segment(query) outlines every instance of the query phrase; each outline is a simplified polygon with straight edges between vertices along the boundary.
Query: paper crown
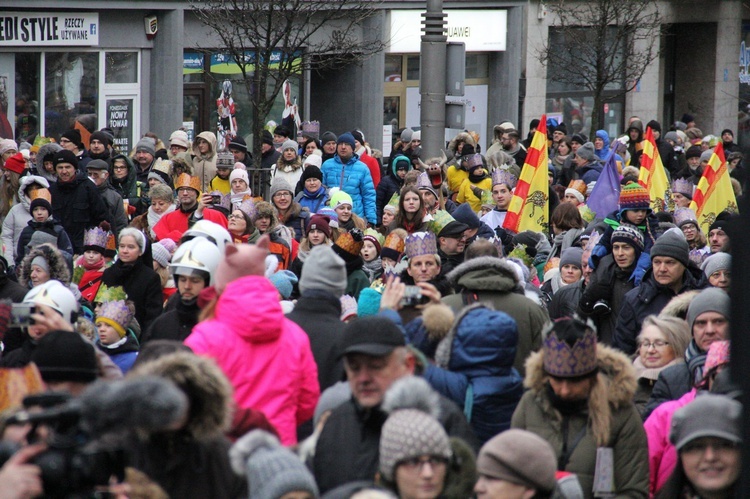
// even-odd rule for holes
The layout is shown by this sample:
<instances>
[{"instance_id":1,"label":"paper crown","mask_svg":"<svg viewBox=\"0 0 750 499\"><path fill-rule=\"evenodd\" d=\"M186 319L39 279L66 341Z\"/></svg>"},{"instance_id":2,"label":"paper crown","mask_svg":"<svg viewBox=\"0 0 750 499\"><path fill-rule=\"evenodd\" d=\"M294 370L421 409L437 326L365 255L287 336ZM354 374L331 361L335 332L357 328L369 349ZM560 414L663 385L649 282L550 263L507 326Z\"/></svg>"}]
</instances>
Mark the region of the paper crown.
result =
<instances>
[{"instance_id":1,"label":"paper crown","mask_svg":"<svg viewBox=\"0 0 750 499\"><path fill-rule=\"evenodd\" d=\"M674 223L679 227L687 223L692 223L699 226L695 212L689 208L677 208L674 213Z\"/></svg>"},{"instance_id":2,"label":"paper crown","mask_svg":"<svg viewBox=\"0 0 750 499\"><path fill-rule=\"evenodd\" d=\"M84 250L88 247L93 247L101 249L103 251L106 249L108 236L108 232L104 230L97 226L87 230L84 233L84 240L83 242Z\"/></svg>"},{"instance_id":3,"label":"paper crown","mask_svg":"<svg viewBox=\"0 0 750 499\"><path fill-rule=\"evenodd\" d=\"M436 192L429 175L427 172L421 172L417 178L417 188L421 190L423 189L428 190L433 193L433 195L437 196Z\"/></svg>"},{"instance_id":4,"label":"paper crown","mask_svg":"<svg viewBox=\"0 0 750 499\"><path fill-rule=\"evenodd\" d=\"M132 320L133 315L129 308L124 300L114 300L102 304L100 311L97 316L96 321L106 323L110 325L119 333L120 337L124 337L126 333L126 329Z\"/></svg>"},{"instance_id":5,"label":"paper crown","mask_svg":"<svg viewBox=\"0 0 750 499\"><path fill-rule=\"evenodd\" d=\"M494 201L492 196L492 192L488 190L482 190L481 197L481 206L484 207L491 208L489 209L494 208L496 203Z\"/></svg>"},{"instance_id":6,"label":"paper crown","mask_svg":"<svg viewBox=\"0 0 750 499\"><path fill-rule=\"evenodd\" d=\"M201 192L201 182L199 177L195 176L191 176L186 173L181 173L178 177L175 183L175 190L185 187L191 188L195 190L199 193Z\"/></svg>"},{"instance_id":7,"label":"paper crown","mask_svg":"<svg viewBox=\"0 0 750 499\"><path fill-rule=\"evenodd\" d=\"M302 135L308 136L315 139L319 139L320 127L320 123L317 121L303 121L301 124L301 129Z\"/></svg>"},{"instance_id":8,"label":"paper crown","mask_svg":"<svg viewBox=\"0 0 750 499\"><path fill-rule=\"evenodd\" d=\"M367 228L364 233L364 241L369 240L374 243L378 252L380 252L382 247L385 240L384 236L372 228Z\"/></svg>"},{"instance_id":9,"label":"paper crown","mask_svg":"<svg viewBox=\"0 0 750 499\"><path fill-rule=\"evenodd\" d=\"M693 185L692 181L688 179L679 178L672 181L672 191L683 195L692 199L693 193Z\"/></svg>"},{"instance_id":10,"label":"paper crown","mask_svg":"<svg viewBox=\"0 0 750 499\"><path fill-rule=\"evenodd\" d=\"M434 233L426 232L417 232L407 236L405 243L405 252L408 258L412 258L424 255L437 255L437 239Z\"/></svg>"},{"instance_id":11,"label":"paper crown","mask_svg":"<svg viewBox=\"0 0 750 499\"><path fill-rule=\"evenodd\" d=\"M96 303L104 303L112 301L121 300L127 300L127 295L123 287L119 286L115 286L109 287L105 284L102 284L99 289L93 301Z\"/></svg>"},{"instance_id":12,"label":"paper crown","mask_svg":"<svg viewBox=\"0 0 750 499\"><path fill-rule=\"evenodd\" d=\"M242 203L236 208L238 209L247 215L251 218L254 218L257 212L255 205L252 199L248 196L247 198L242 201Z\"/></svg>"},{"instance_id":13,"label":"paper crown","mask_svg":"<svg viewBox=\"0 0 750 499\"><path fill-rule=\"evenodd\" d=\"M428 223L430 231L439 237L442 231L450 224L456 221L452 215L444 210L437 210L433 215L433 220Z\"/></svg>"},{"instance_id":14,"label":"paper crown","mask_svg":"<svg viewBox=\"0 0 750 499\"><path fill-rule=\"evenodd\" d=\"M342 313L341 311L340 321L345 321L350 318L357 316L357 311L358 307L357 300L353 296L349 295L341 295L340 300Z\"/></svg>"},{"instance_id":15,"label":"paper crown","mask_svg":"<svg viewBox=\"0 0 750 499\"><path fill-rule=\"evenodd\" d=\"M543 363L544 371L549 375L562 378L573 378L587 375L597 371L597 357L596 353L597 343L596 332L593 326L576 319L563 318L553 323L544 335L543 350ZM585 330L572 346L566 341L558 337L557 329L561 327L579 327ZM572 325L568 325L570 321L574 321Z\"/></svg>"},{"instance_id":16,"label":"paper crown","mask_svg":"<svg viewBox=\"0 0 750 499\"><path fill-rule=\"evenodd\" d=\"M116 239L114 233L108 230L107 235L107 239L105 249L105 256L115 257L116 252Z\"/></svg>"},{"instance_id":17,"label":"paper crown","mask_svg":"<svg viewBox=\"0 0 750 499\"><path fill-rule=\"evenodd\" d=\"M587 191L587 184L582 180L579 179L575 180L571 180L568 186L568 188L570 188L574 189L579 192L583 195L585 196Z\"/></svg>"},{"instance_id":18,"label":"paper crown","mask_svg":"<svg viewBox=\"0 0 750 499\"><path fill-rule=\"evenodd\" d=\"M400 199L399 193L397 190L391 197L387 205L388 206L394 207L398 210L399 203Z\"/></svg>"},{"instance_id":19,"label":"paper crown","mask_svg":"<svg viewBox=\"0 0 750 499\"><path fill-rule=\"evenodd\" d=\"M45 200L51 204L52 198L51 200L51 195L50 191L46 188L39 188L32 191L29 195L30 202L40 198Z\"/></svg>"},{"instance_id":20,"label":"paper crown","mask_svg":"<svg viewBox=\"0 0 750 499\"><path fill-rule=\"evenodd\" d=\"M172 162L167 159L160 158L155 161L153 166L153 170L161 172L169 176L171 172Z\"/></svg>"},{"instance_id":21,"label":"paper crown","mask_svg":"<svg viewBox=\"0 0 750 499\"><path fill-rule=\"evenodd\" d=\"M398 261L405 248L405 240L396 232L391 232L385 239L381 251L381 257L389 258L393 260Z\"/></svg>"},{"instance_id":22,"label":"paper crown","mask_svg":"<svg viewBox=\"0 0 750 499\"><path fill-rule=\"evenodd\" d=\"M517 178L509 170L502 168L496 168L492 173L492 185L504 184L508 185L511 189L515 188L517 182Z\"/></svg>"},{"instance_id":23,"label":"paper crown","mask_svg":"<svg viewBox=\"0 0 750 499\"><path fill-rule=\"evenodd\" d=\"M501 238L497 237L498 236L494 236L488 239L496 248L498 252L498 256L502 258L505 254L504 246L502 242Z\"/></svg>"},{"instance_id":24,"label":"paper crown","mask_svg":"<svg viewBox=\"0 0 750 499\"><path fill-rule=\"evenodd\" d=\"M348 255L359 256L361 250L363 245L363 233L358 229L351 230L353 231L341 233L334 243L334 247L337 247Z\"/></svg>"}]
</instances>

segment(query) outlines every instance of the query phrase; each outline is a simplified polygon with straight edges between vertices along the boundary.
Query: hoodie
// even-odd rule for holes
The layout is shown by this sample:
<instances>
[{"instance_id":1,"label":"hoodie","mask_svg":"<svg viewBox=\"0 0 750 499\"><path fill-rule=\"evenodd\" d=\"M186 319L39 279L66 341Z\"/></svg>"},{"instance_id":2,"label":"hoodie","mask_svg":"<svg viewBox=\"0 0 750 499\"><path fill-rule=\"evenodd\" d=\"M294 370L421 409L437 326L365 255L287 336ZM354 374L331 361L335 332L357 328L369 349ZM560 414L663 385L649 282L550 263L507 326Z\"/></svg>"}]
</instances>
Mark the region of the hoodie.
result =
<instances>
[{"instance_id":1,"label":"hoodie","mask_svg":"<svg viewBox=\"0 0 750 499\"><path fill-rule=\"evenodd\" d=\"M211 132L205 131L197 135L192 147L193 164L194 176L198 176L201 180L201 191L206 192L209 190L208 185L216 174L217 146L217 141L216 136ZM209 150L207 154L203 155L199 152L197 141L199 139L205 139L209 144Z\"/></svg>"},{"instance_id":2,"label":"hoodie","mask_svg":"<svg viewBox=\"0 0 750 499\"><path fill-rule=\"evenodd\" d=\"M49 184L48 180L42 176L30 175L20 177L20 185L18 191L18 197L21 202L12 206L8 214L3 221L2 226L2 234L3 254L7 261L11 263L15 260L15 251L22 232L27 226L28 222L33 219L30 213L30 199L25 192L28 186L35 184L48 188Z\"/></svg>"}]
</instances>

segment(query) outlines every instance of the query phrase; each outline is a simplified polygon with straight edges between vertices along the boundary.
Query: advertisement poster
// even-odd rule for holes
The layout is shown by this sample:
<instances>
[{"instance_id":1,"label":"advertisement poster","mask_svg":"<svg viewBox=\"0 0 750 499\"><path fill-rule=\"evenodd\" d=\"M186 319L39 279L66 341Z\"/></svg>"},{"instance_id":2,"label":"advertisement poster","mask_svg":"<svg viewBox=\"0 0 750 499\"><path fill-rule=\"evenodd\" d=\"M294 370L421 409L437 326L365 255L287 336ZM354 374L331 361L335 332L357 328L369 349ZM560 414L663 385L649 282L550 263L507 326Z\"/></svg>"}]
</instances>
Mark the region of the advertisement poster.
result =
<instances>
[{"instance_id":1,"label":"advertisement poster","mask_svg":"<svg viewBox=\"0 0 750 499\"><path fill-rule=\"evenodd\" d=\"M114 147L118 150L126 153L130 151L133 146L133 99L112 99L106 101L106 106L107 126L114 132Z\"/></svg>"}]
</instances>

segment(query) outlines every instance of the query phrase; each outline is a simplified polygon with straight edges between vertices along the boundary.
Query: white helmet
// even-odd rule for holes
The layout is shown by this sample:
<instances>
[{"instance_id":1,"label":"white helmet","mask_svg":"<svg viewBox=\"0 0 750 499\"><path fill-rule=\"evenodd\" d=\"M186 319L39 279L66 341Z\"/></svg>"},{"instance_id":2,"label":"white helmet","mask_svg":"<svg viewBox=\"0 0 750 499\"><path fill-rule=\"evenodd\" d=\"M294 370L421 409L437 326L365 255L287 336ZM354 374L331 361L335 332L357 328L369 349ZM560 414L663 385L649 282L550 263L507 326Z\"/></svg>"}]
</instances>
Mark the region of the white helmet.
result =
<instances>
[{"instance_id":1,"label":"white helmet","mask_svg":"<svg viewBox=\"0 0 750 499\"><path fill-rule=\"evenodd\" d=\"M216 245L203 236L198 236L180 245L175 252L171 260L170 269L173 275L194 276L199 276L206 280L207 285L213 285L215 271L222 257L221 253Z\"/></svg>"},{"instance_id":2,"label":"white helmet","mask_svg":"<svg viewBox=\"0 0 750 499\"><path fill-rule=\"evenodd\" d=\"M227 229L218 224L204 219L198 221L184 233L180 241L182 244L196 237L204 237L218 248L222 257L225 255L225 248L227 244L232 242L231 236Z\"/></svg>"},{"instance_id":3,"label":"white helmet","mask_svg":"<svg viewBox=\"0 0 750 499\"><path fill-rule=\"evenodd\" d=\"M31 289L24 298L23 303L30 304L38 304L47 305L62 315L67 321L72 323L74 319L74 314L78 309L78 303L72 291L58 280L50 280Z\"/></svg>"}]
</instances>

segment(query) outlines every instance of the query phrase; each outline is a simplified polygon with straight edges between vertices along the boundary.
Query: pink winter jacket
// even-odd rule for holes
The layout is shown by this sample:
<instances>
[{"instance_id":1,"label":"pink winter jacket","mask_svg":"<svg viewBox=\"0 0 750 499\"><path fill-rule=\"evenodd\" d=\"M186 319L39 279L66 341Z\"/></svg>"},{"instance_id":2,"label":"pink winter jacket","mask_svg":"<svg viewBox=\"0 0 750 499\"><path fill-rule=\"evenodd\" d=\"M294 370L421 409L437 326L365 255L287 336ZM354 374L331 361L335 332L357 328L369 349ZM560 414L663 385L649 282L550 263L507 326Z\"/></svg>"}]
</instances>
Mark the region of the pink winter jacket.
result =
<instances>
[{"instance_id":1,"label":"pink winter jacket","mask_svg":"<svg viewBox=\"0 0 750 499\"><path fill-rule=\"evenodd\" d=\"M320 394L317 372L308 337L302 329L283 315L277 289L267 278L260 276L246 276L229 283L218 300L214 318L197 324L184 343L197 354L212 357L227 376L234 388L234 398L238 406L262 411L277 430L284 446L297 443L296 427L311 418Z\"/></svg>"},{"instance_id":2,"label":"pink winter jacket","mask_svg":"<svg viewBox=\"0 0 750 499\"><path fill-rule=\"evenodd\" d=\"M648 440L649 462L650 473L649 488L651 498L662 487L669 478L675 468L678 459L676 450L669 440L672 416L678 410L694 400L697 392L695 388L678 399L666 402L658 406L647 419L644 425Z\"/></svg>"}]
</instances>

